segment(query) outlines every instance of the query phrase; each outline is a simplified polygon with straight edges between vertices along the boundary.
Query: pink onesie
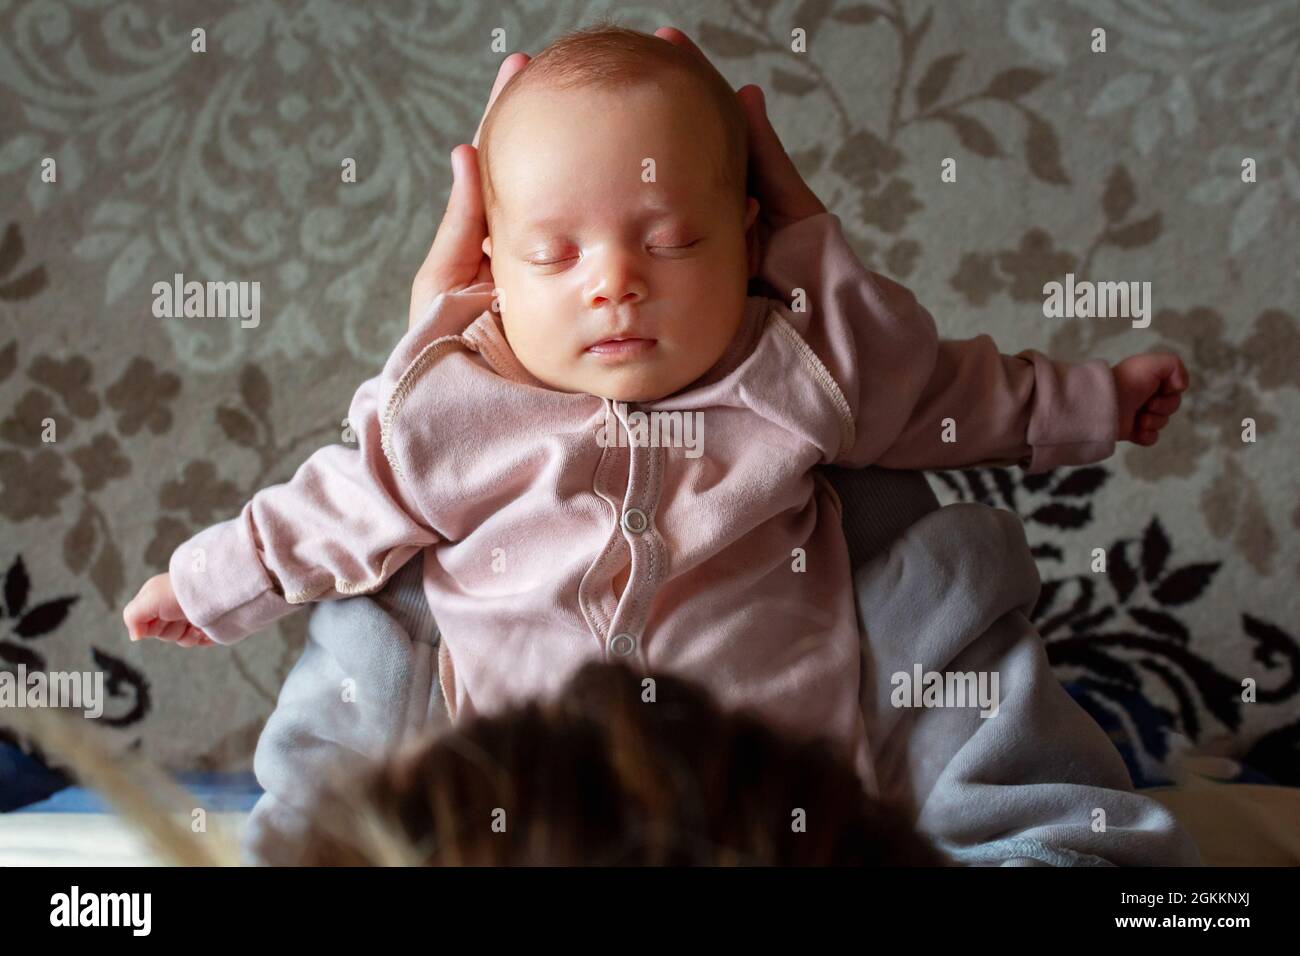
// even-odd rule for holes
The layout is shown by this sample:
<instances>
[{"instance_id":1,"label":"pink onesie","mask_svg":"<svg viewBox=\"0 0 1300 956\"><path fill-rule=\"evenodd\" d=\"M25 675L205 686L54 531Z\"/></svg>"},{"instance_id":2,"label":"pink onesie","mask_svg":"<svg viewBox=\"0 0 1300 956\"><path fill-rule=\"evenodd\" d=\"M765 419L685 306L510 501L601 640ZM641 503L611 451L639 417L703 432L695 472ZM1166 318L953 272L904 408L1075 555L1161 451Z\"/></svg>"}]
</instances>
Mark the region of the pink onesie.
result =
<instances>
[{"instance_id":1,"label":"pink onesie","mask_svg":"<svg viewBox=\"0 0 1300 956\"><path fill-rule=\"evenodd\" d=\"M960 341L938 339L933 319L908 290L863 268L843 237L838 217L828 212L788 226L770 238L759 277L785 299L750 296L739 332L720 361L696 383L669 398L632 405L546 388L520 365L504 336L487 283L437 298L424 322L404 336L380 375L361 385L349 410L360 451L337 444L317 451L288 482L259 491L236 518L206 529L178 548L169 562L175 590L188 619L220 643L234 643L305 602L371 592L419 552L427 597L442 634L440 669L450 712L456 721L541 694L550 696L587 659L604 656L697 679L729 707L748 707L791 735L828 737L874 791L868 742L859 708L859 631L838 499L815 466L830 464L918 469L1016 463L1031 473L1103 459L1115 450L1117 408L1113 376L1102 359L1068 366L1031 349L1006 357L986 334ZM700 450L609 440L637 412L700 414ZM613 581L631 563L621 596Z\"/></svg>"}]
</instances>

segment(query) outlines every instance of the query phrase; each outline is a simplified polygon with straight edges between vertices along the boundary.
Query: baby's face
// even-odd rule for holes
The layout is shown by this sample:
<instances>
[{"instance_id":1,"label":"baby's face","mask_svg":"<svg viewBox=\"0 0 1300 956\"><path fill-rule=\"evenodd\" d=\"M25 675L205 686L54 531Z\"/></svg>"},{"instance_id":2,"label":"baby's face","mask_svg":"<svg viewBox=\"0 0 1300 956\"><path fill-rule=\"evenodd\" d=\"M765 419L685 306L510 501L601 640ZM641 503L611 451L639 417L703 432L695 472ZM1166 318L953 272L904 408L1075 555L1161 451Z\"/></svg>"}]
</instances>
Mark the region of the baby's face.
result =
<instances>
[{"instance_id":1,"label":"baby's face","mask_svg":"<svg viewBox=\"0 0 1300 956\"><path fill-rule=\"evenodd\" d=\"M746 234L757 214L757 202L748 198L743 209L735 193L720 182L724 135L701 100L677 80L666 80L663 87L610 91L588 89L521 91L494 127L490 163L496 199L484 252L489 255L506 337L524 368L549 387L630 402L659 399L686 387L716 363L736 333L744 311L747 281ZM642 181L647 159L654 161L654 182Z\"/></svg>"}]
</instances>

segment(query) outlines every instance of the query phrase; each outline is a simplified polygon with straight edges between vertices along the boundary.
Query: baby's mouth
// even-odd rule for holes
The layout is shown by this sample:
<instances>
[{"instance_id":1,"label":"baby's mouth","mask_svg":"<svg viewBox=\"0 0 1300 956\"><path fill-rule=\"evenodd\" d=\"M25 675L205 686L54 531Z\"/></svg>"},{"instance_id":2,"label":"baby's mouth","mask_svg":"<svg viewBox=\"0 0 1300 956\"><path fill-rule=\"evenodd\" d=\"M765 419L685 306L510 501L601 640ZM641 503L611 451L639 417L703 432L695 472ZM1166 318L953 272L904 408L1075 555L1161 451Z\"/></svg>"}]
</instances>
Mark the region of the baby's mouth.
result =
<instances>
[{"instance_id":1,"label":"baby's mouth","mask_svg":"<svg viewBox=\"0 0 1300 956\"><path fill-rule=\"evenodd\" d=\"M626 337L609 337L589 346L585 351L599 356L606 356L612 358L619 358L636 357L646 354L656 346L657 340L652 338Z\"/></svg>"}]
</instances>

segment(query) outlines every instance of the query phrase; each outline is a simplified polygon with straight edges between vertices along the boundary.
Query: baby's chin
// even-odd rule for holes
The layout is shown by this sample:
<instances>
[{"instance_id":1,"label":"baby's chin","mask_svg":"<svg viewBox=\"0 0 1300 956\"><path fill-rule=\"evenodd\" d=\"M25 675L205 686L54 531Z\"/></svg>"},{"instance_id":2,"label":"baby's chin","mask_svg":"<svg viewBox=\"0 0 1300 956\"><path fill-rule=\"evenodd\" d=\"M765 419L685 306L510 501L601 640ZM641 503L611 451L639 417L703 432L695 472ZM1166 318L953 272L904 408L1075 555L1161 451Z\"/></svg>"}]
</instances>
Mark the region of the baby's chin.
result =
<instances>
[{"instance_id":1,"label":"baby's chin","mask_svg":"<svg viewBox=\"0 0 1300 956\"><path fill-rule=\"evenodd\" d=\"M589 368L578 371L559 386L566 391L588 394L622 403L642 403L656 401L681 390L698 377L687 370L664 368L654 363L646 363L641 366L630 365L618 368Z\"/></svg>"},{"instance_id":2,"label":"baby's chin","mask_svg":"<svg viewBox=\"0 0 1300 956\"><path fill-rule=\"evenodd\" d=\"M651 386L643 387L631 386L625 387L619 386L601 388L599 392L591 392L599 397L607 398L613 401L625 403L643 403L655 401L665 397L679 390L681 386L675 387Z\"/></svg>"},{"instance_id":3,"label":"baby's chin","mask_svg":"<svg viewBox=\"0 0 1300 956\"><path fill-rule=\"evenodd\" d=\"M641 370L622 369L584 376L582 391L613 401L628 403L640 403L653 401L667 396L683 387L651 369Z\"/></svg>"}]
</instances>

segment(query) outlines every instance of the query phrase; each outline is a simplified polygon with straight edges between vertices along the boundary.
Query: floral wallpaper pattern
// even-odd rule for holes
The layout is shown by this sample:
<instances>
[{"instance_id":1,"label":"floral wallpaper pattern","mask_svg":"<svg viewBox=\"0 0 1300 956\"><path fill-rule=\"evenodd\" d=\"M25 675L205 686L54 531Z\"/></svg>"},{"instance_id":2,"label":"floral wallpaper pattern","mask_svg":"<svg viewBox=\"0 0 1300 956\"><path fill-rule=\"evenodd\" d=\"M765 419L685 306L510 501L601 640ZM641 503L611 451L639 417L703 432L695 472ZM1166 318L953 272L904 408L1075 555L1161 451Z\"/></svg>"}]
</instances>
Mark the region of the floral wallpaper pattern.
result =
<instances>
[{"instance_id":1,"label":"floral wallpaper pattern","mask_svg":"<svg viewBox=\"0 0 1300 956\"><path fill-rule=\"evenodd\" d=\"M1184 357L1193 380L1182 410L1154 448L1127 447L1098 465L1029 477L1007 468L933 474L942 500L981 500L1023 516L1045 583L1034 617L1059 676L1099 721L1122 728L1142 769L1157 779L1177 742L1250 761L1271 778L1295 784L1300 732L1300 503L1296 471L1298 372L1300 8L1291 0L1221 4L1205 0L726 0L635 5L455 2L0 0L0 524L0 568L6 576L0 661L111 673L116 734L174 767L243 768L302 638L303 614L234 648L198 652L124 640L121 603L194 530L233 513L256 488L287 478L313 448L338 438L353 390L377 369L404 328L410 279L432 240L450 181L447 152L471 136L502 53L491 51L492 30L504 29L508 48L535 52L556 34L609 13L645 31L670 22L690 32L734 85L757 81L799 169L842 222L864 263L913 287L949 338L989 332L1007 354L1032 346L1069 361L1170 348ZM262 323L153 317L151 286L179 272L188 279L261 283ZM1079 280L1152 282L1153 321L1043 317L1043 285L1070 273ZM1094 547L1107 554L1107 575L1088 569ZM806 30L807 54L791 52L792 29ZM1242 679L1257 682L1257 700L1242 702ZM1255 421L1257 442L1241 441L1245 418ZM205 30L205 52L192 50L194 29ZM345 160L355 161L356 182L339 176ZM940 178L945 161L955 161L956 182ZM1258 178L1241 181L1247 157Z\"/></svg>"}]
</instances>

